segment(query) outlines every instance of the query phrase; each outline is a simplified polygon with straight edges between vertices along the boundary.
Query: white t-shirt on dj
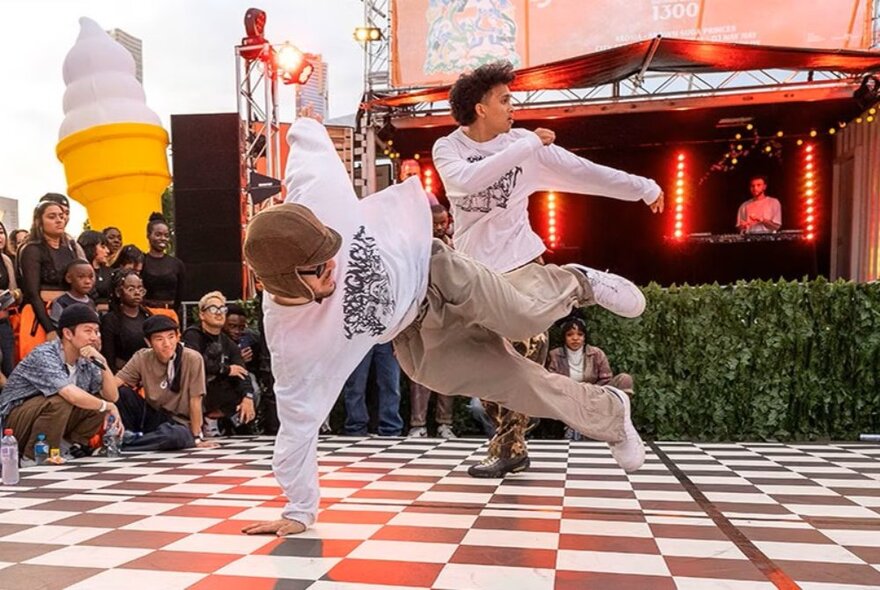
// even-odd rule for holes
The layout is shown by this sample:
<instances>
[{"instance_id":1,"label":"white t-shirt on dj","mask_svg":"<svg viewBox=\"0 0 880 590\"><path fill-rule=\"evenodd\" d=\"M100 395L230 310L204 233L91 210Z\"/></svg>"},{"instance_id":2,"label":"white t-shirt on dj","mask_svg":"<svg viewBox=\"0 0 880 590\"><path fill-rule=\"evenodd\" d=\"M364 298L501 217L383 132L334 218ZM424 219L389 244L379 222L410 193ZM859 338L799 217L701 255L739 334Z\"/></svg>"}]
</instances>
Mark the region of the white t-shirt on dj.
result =
<instances>
[{"instance_id":1,"label":"white t-shirt on dj","mask_svg":"<svg viewBox=\"0 0 880 590\"><path fill-rule=\"evenodd\" d=\"M417 177L360 200L356 197L351 182L324 127L315 120L300 118L292 126L287 137L291 145L286 172L287 202L297 202L310 208L319 220L342 235L342 245L335 259L336 292L320 302L296 306L280 306L267 294L263 301L265 327L275 381L275 391L281 427L276 444L274 463L275 475L290 500L283 516L311 524L317 509L318 495L316 446L319 427L331 410L345 382L373 345L391 340L415 318L427 289L433 223L429 203Z\"/></svg>"},{"instance_id":2,"label":"white t-shirt on dj","mask_svg":"<svg viewBox=\"0 0 880 590\"><path fill-rule=\"evenodd\" d=\"M497 272L507 272L534 260L546 250L543 241L530 227L527 208L529 195L537 191L558 191L603 196L630 201L642 200L649 204L657 199L661 191L659 186L652 180L591 162L555 145L544 146L534 132L523 129L514 129L486 142L475 142L460 128L436 142L433 148L433 162L445 187L447 196L452 206L456 229L453 238L455 248Z\"/></svg>"}]
</instances>

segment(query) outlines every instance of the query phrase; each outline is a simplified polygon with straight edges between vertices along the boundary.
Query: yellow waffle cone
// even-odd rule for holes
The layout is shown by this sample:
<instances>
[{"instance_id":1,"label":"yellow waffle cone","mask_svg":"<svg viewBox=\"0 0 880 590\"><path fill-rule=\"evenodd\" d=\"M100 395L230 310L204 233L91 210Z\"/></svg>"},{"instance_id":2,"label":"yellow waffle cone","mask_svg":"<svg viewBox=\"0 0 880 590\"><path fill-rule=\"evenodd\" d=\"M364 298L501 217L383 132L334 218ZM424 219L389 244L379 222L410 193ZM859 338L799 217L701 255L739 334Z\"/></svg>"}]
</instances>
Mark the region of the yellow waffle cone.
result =
<instances>
[{"instance_id":1,"label":"yellow waffle cone","mask_svg":"<svg viewBox=\"0 0 880 590\"><path fill-rule=\"evenodd\" d=\"M56 154L64 166L68 187L68 194L86 207L91 227L99 231L108 226L116 226L121 230L125 243L133 243L147 252L146 227L149 216L153 211L161 211L161 195L170 183L166 154L168 135L161 126L138 123L117 123L91 127L67 136L57 144Z\"/></svg>"}]
</instances>

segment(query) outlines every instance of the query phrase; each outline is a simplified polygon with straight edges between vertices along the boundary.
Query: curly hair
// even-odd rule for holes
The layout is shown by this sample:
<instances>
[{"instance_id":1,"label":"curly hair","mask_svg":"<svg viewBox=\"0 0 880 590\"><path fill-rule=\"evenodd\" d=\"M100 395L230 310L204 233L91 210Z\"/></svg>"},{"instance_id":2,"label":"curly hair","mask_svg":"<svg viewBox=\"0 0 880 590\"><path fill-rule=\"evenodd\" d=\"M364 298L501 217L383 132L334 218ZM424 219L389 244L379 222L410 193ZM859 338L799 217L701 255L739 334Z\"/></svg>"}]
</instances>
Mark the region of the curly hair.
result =
<instances>
[{"instance_id":1,"label":"curly hair","mask_svg":"<svg viewBox=\"0 0 880 590\"><path fill-rule=\"evenodd\" d=\"M469 73L461 75L450 90L449 99L452 117L460 126L468 126L475 122L477 117L475 107L491 89L500 84L509 84L514 80L515 76L513 65L508 61L496 61L481 66Z\"/></svg>"}]
</instances>

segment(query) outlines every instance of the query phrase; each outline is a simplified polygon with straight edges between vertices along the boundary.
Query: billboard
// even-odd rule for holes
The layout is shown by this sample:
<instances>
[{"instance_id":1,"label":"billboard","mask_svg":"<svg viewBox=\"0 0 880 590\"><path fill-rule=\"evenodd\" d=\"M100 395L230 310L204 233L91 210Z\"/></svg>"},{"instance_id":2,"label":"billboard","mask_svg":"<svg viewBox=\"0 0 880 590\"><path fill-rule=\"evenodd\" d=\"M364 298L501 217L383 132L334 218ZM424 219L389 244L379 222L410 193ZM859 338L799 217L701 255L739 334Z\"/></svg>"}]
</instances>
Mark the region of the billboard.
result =
<instances>
[{"instance_id":1,"label":"billboard","mask_svg":"<svg viewBox=\"0 0 880 590\"><path fill-rule=\"evenodd\" d=\"M764 0L759 3L740 0L393 0L392 27L392 84L398 87L438 85L452 82L462 72L491 61L507 58L517 68L529 67L627 44L661 35L665 37L711 41L824 49L866 49L872 46L871 0Z\"/></svg>"}]
</instances>

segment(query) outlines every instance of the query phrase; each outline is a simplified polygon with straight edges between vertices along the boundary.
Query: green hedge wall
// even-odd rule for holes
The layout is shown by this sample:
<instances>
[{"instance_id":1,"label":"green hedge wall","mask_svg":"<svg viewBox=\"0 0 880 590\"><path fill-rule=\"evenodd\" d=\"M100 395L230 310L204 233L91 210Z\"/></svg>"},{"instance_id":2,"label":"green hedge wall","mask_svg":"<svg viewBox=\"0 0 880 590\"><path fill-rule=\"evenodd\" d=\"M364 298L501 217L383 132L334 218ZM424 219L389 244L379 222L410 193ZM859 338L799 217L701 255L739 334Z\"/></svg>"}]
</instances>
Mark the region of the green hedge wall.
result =
<instances>
[{"instance_id":1,"label":"green hedge wall","mask_svg":"<svg viewBox=\"0 0 880 590\"><path fill-rule=\"evenodd\" d=\"M587 321L590 341L605 350L615 371L633 373L636 383L635 422L647 438L701 440L777 440L854 439L861 432L880 432L880 284L833 283L821 279L809 282L741 282L731 286L710 285L663 288L653 284L645 289L649 307L638 320L623 320L593 307L581 311Z\"/></svg>"}]
</instances>

